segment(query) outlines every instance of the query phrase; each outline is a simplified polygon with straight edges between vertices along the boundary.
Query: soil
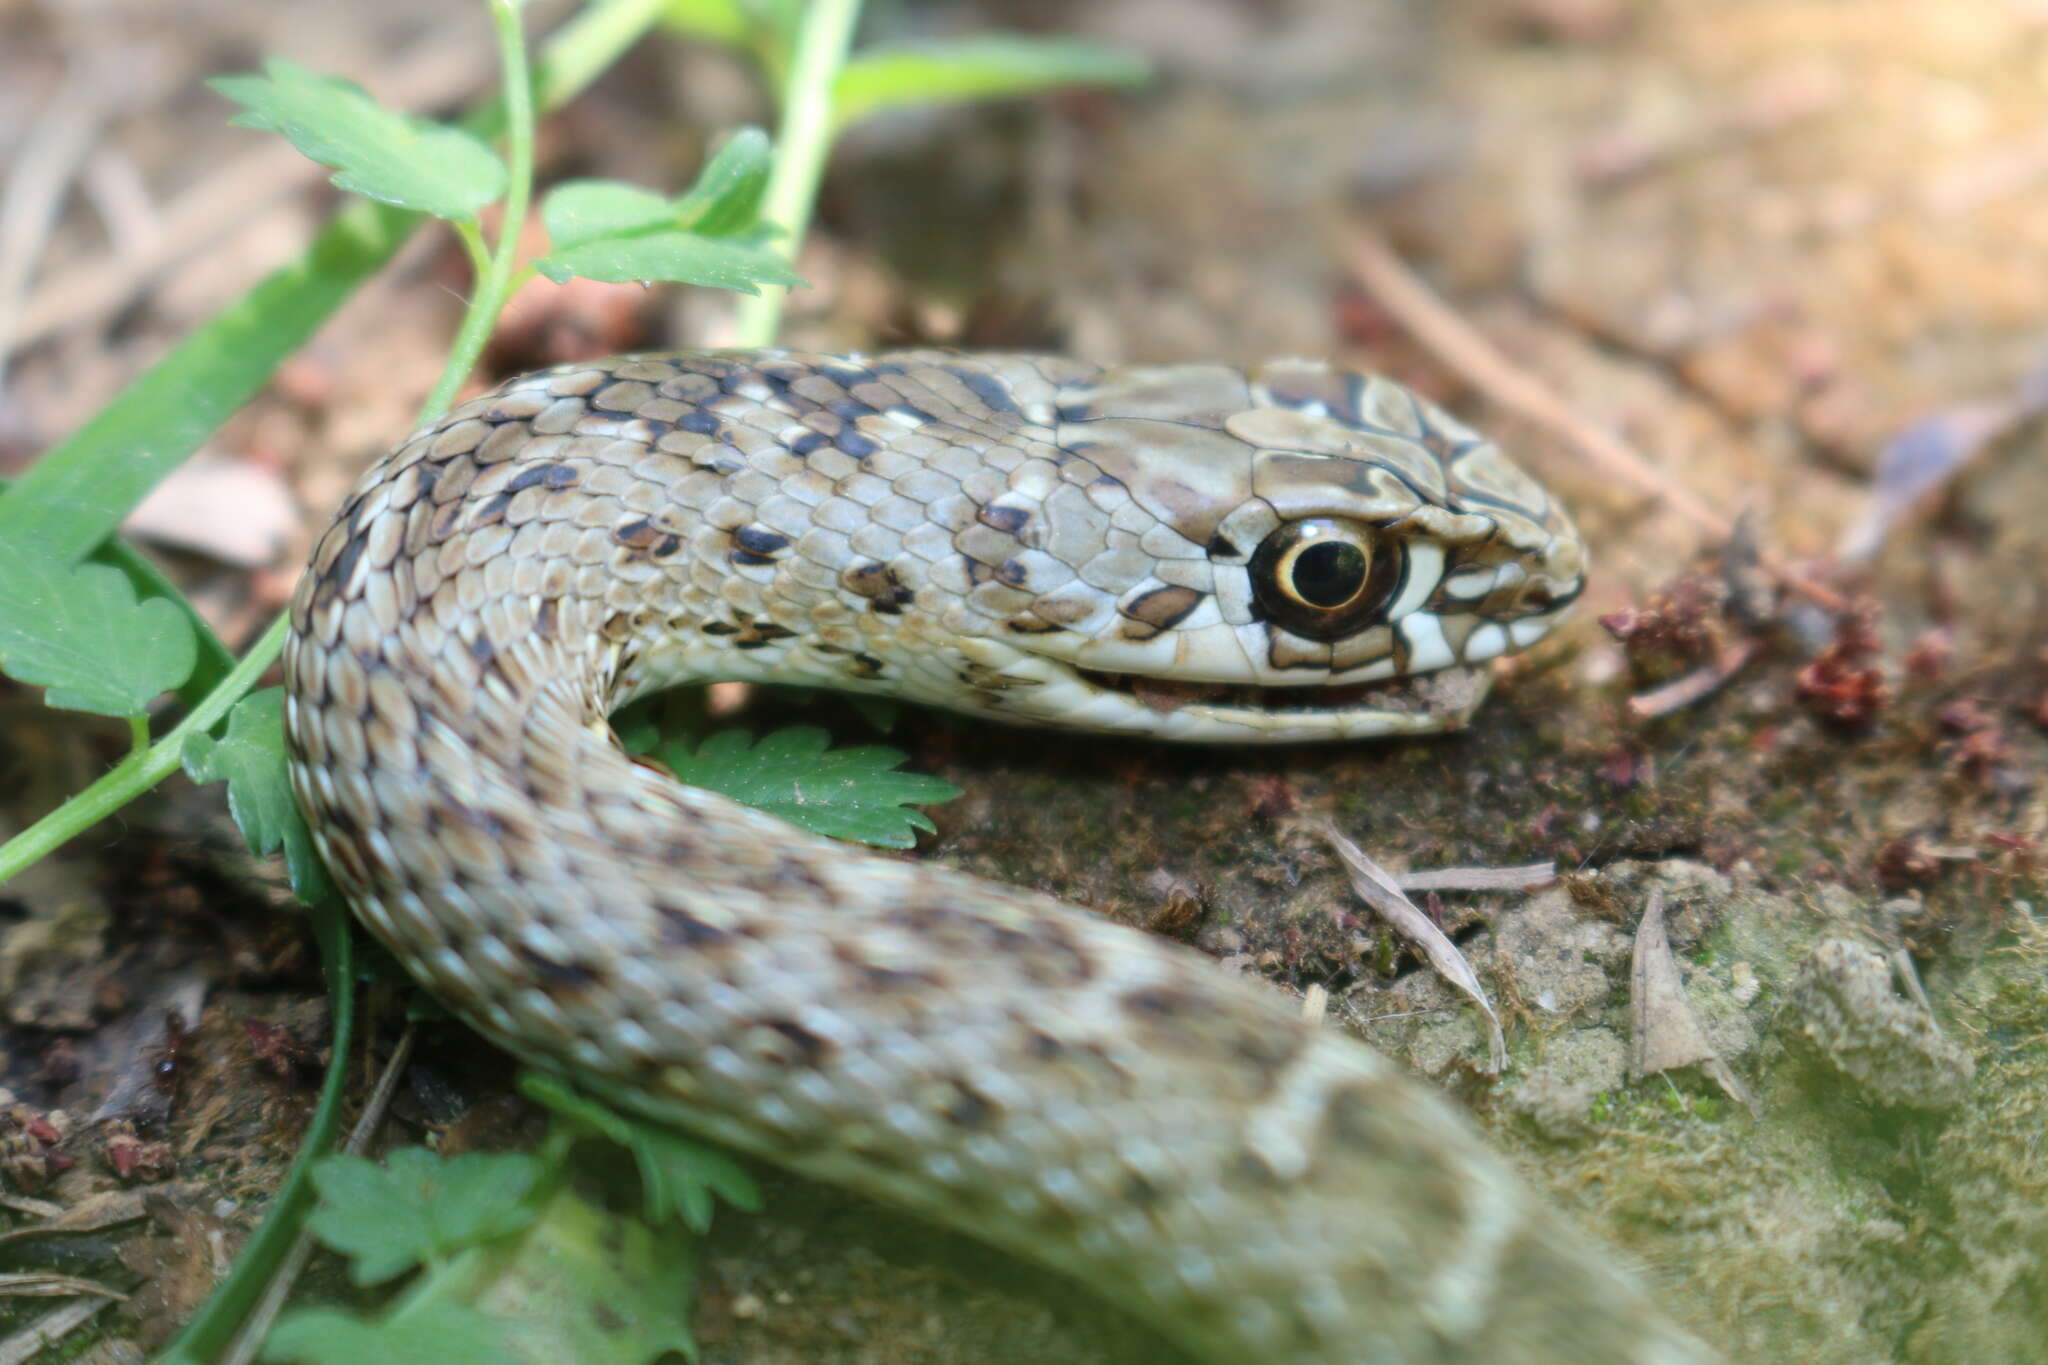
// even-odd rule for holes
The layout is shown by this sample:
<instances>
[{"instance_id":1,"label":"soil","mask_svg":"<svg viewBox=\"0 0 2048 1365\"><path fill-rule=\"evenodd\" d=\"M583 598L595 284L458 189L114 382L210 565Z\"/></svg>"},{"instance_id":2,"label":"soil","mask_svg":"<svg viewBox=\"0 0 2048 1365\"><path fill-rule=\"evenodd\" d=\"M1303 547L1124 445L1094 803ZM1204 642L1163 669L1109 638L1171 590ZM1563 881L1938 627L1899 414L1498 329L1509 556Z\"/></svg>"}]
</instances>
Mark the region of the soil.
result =
<instances>
[{"instance_id":1,"label":"soil","mask_svg":"<svg viewBox=\"0 0 2048 1365\"><path fill-rule=\"evenodd\" d=\"M1282 991L1327 991L1328 1015L1458 1096L1531 1180L1639 1267L1674 1315L1735 1360L1935 1363L2041 1359L2048 1326L2048 988L2048 468L2034 375L2048 332L2048 10L2001 1L1151 0L1050 4L877 5L876 36L1036 27L1129 44L1158 63L1151 89L905 115L852 132L835 158L785 339L824 350L904 342L1064 349L1106 362L1316 355L1395 375L1489 431L1573 506L1595 554L1587 601L1559 639L1511 665L1470 731L1447 739L1330 750L1216 752L1019 735L907 710L888 739L964 790L919 852L1191 943ZM61 1268L127 1292L64 1351L124 1361L160 1345L211 1286L289 1164L327 1057L317 963L276 868L243 854L215 789L174 781L0 891L0 1231L101 1199L125 1218L63 1244L0 1245L0 1271ZM36 257L0 260L29 280L0 397L0 476L71 430L169 344L300 248L334 196L226 117L197 80L284 54L424 109L457 109L484 78L485 20L471 6L106 3L84 10L0 5L0 147L20 166L56 108L77 108L76 179ZM765 1171L766 1213L720 1216L702 1266L697 1329L706 1363L1174 1360L1154 1337L1055 1278L835 1191ZM459 250L429 233L349 305L205 451L277 497L199 498L144 529L226 640L245 642L276 612L339 490L405 428L435 375L464 280ZM680 187L720 131L767 115L751 75L727 53L659 39L546 126L544 171ZM1733 548L1504 406L1346 271L1357 224L1370 224L1460 317L1678 487L1743 522ZM1507 1027L1508 1070L1488 1076L1483 1022L1356 901L1314 825L1327 817L1391 869L1554 862L1561 875L1542 890L1418 896L1476 967ZM582 285L531 290L509 317L495 369L636 347L718 344L728 296ZM386 1139L497 1148L538 1132L499 1059L453 1024L430 1026ZM13 832L120 755L127 736L0 682L0 836ZM1637 1075L1638 1017L1680 1007L1631 997L1638 924L1654 896L1706 1063ZM757 729L797 715L863 742L873 733L853 707L756 694L740 718ZM400 991L377 987L356 1104L403 1018ZM1849 603L1837 611L1771 576L1757 549ZM51 1302L0 1298L0 1339ZM334 1265L316 1261L308 1298L347 1293ZM184 253L148 251L192 220ZM1685 705L1656 690L1711 677Z\"/></svg>"}]
</instances>

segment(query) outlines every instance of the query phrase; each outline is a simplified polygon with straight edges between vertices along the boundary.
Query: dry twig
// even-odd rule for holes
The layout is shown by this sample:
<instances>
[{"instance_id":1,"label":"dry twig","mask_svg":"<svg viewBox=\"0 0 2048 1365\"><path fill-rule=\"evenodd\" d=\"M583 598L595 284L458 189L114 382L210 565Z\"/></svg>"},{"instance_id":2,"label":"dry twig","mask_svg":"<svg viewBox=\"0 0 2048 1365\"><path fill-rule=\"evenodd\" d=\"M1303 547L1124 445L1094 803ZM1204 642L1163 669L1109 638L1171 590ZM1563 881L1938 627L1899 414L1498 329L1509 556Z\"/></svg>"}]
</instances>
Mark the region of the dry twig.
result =
<instances>
[{"instance_id":1,"label":"dry twig","mask_svg":"<svg viewBox=\"0 0 2048 1365\"><path fill-rule=\"evenodd\" d=\"M1400 890L1407 893L1433 891L1525 891L1556 880L1555 861L1546 860L1541 862L1499 867L1455 867L1400 874L1392 878Z\"/></svg>"},{"instance_id":2,"label":"dry twig","mask_svg":"<svg viewBox=\"0 0 2048 1365\"><path fill-rule=\"evenodd\" d=\"M1639 720L1661 716L1698 702L1722 687L1746 666L1761 649L1761 642L1751 637L1733 643L1710 663L1661 686L1629 698L1626 708L1631 718Z\"/></svg>"}]
</instances>

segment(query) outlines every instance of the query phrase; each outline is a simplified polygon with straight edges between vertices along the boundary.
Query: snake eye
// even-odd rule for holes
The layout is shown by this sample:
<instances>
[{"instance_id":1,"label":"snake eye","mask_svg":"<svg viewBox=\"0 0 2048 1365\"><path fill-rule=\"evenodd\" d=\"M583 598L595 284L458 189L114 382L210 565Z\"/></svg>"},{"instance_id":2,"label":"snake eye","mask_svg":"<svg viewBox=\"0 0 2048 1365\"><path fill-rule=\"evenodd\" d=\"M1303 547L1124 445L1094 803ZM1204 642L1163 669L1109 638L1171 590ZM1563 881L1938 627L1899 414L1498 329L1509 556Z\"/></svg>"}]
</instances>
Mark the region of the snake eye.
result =
<instances>
[{"instance_id":1,"label":"snake eye","mask_svg":"<svg viewBox=\"0 0 2048 1365\"><path fill-rule=\"evenodd\" d=\"M1334 640L1357 631L1396 593L1402 577L1403 557L1396 539L1379 536L1361 523L1331 518L1312 518L1281 526L1262 541L1249 562L1255 597L1269 618L1298 635L1317 640Z\"/></svg>"}]
</instances>

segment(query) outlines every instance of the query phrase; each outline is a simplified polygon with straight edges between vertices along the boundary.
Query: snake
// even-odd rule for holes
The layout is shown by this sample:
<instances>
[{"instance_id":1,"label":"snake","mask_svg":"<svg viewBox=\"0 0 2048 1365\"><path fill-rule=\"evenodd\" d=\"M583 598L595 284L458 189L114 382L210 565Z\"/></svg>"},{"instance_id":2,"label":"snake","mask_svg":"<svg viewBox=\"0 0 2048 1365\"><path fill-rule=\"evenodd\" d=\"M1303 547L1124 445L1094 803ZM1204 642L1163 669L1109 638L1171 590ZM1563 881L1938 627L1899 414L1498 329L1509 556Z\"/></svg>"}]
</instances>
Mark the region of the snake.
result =
<instances>
[{"instance_id":1,"label":"snake","mask_svg":"<svg viewBox=\"0 0 2048 1365\"><path fill-rule=\"evenodd\" d=\"M498 1046L629 1112L897 1206L1072 1276L1203 1362L1497 1362L1686 1365L1713 1357L1669 1319L1621 1262L1533 1194L1450 1103L1361 1042L1312 1021L1274 984L1230 976L1198 952L1028 890L814 836L627 754L607 719L625 701L684 682L727 678L881 693L1013 725L1227 744L1350 740L1457 730L1485 694L1490 660L1543 639L1582 591L1586 548L1560 503L1488 440L1400 383L1314 361L1107 367L1061 356L915 350L854 356L761 350L644 354L562 366L513 379L420 429L363 475L316 546L294 597L284 667L290 781L318 849L360 922L437 998Z\"/></svg>"}]
</instances>

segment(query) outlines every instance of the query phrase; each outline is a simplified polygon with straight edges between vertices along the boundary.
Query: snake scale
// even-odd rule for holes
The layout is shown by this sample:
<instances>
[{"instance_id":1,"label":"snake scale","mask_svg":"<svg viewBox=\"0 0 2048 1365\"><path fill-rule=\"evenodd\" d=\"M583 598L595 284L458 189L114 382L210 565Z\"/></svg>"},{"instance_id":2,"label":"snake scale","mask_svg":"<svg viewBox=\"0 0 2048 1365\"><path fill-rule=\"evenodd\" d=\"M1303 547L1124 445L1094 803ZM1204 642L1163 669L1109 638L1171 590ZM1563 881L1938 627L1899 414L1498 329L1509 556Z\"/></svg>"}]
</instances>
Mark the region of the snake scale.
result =
<instances>
[{"instance_id":1,"label":"snake scale","mask_svg":"<svg viewBox=\"0 0 2048 1365\"><path fill-rule=\"evenodd\" d=\"M285 665L293 787L319 847L363 923L435 994L498 1044L640 1113L895 1204L1072 1274L1207 1362L1688 1362L1709 1360L1604 1254L1536 1200L1445 1103L1358 1042L1305 1022L1271 986L1227 978L1197 954L1027 891L817 838L629 758L611 737L606 715L630 697L693 678L771 680L875 691L1023 724L1222 742L1338 739L1455 729L1484 691L1483 661L1540 638L1580 590L1584 552L1565 513L1491 444L1395 383L1307 362L1107 369L1059 357L926 351L847 357L767 351L631 356L526 375L455 409L372 467L346 500L298 589Z\"/></svg>"}]
</instances>

